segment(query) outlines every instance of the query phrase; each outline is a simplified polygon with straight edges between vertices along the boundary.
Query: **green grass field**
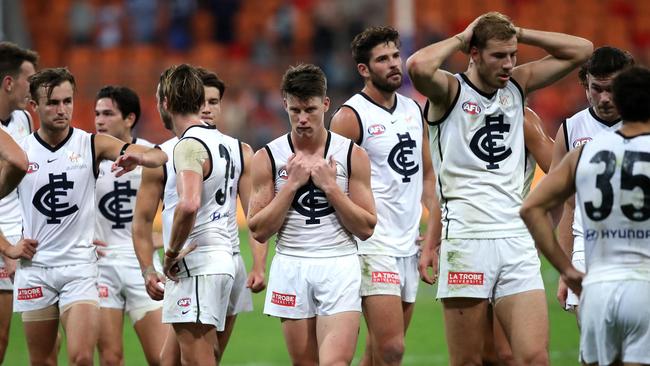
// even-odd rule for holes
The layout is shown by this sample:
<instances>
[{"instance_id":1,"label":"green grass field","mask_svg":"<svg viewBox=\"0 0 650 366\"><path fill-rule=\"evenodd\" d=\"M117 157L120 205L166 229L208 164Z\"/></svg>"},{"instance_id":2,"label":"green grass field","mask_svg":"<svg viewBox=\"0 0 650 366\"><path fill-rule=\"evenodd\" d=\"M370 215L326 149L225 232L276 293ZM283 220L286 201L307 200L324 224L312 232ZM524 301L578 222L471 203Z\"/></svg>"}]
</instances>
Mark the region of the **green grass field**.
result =
<instances>
[{"instance_id":1,"label":"green grass field","mask_svg":"<svg viewBox=\"0 0 650 366\"><path fill-rule=\"evenodd\" d=\"M273 366L290 364L281 331L279 320L262 314L264 293L254 295L255 311L238 316L234 332L223 359L222 365ZM447 365L448 359L442 317L441 304L434 299L436 288L421 284L412 322L406 338L406 349L403 365ZM558 274L544 261L542 271L547 290L550 322L550 356L552 365L577 365L578 335L574 316L560 309L555 297L555 292ZM21 322L19 316L14 315L11 330L9 344L4 365L28 365L28 355ZM124 329L125 365L145 365L146 363L137 338L127 318ZM362 331L360 335L354 364L358 364L365 338L365 325L362 323ZM250 253L242 235L242 254L247 263L250 264ZM59 365L67 365L67 357L63 346L59 358Z\"/></svg>"}]
</instances>

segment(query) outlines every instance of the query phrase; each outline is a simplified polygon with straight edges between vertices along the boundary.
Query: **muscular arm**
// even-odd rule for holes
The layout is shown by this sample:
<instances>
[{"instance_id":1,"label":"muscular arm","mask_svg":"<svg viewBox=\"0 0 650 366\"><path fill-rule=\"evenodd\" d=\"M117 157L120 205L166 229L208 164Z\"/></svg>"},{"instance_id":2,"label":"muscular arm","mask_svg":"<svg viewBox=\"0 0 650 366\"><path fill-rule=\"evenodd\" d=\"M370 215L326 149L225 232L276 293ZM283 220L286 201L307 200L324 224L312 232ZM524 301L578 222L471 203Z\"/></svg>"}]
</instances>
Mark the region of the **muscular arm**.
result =
<instances>
[{"instance_id":1,"label":"muscular arm","mask_svg":"<svg viewBox=\"0 0 650 366\"><path fill-rule=\"evenodd\" d=\"M560 245L569 256L571 255L573 248L573 238L572 227L574 215L574 210L575 196L571 195L565 202L563 206L557 208L552 211L554 222L558 222L558 236ZM566 138L564 131L564 125L561 125L557 132L552 155L551 169L557 168L560 164L562 160L568 153L567 149Z\"/></svg>"},{"instance_id":2,"label":"muscular arm","mask_svg":"<svg viewBox=\"0 0 650 366\"><path fill-rule=\"evenodd\" d=\"M526 107L524 115L524 132L526 149L532 154L538 164L545 173L549 171L551 164L554 146L554 142L545 132L543 127L541 118L530 108Z\"/></svg>"},{"instance_id":3,"label":"muscular arm","mask_svg":"<svg viewBox=\"0 0 650 366\"><path fill-rule=\"evenodd\" d=\"M0 198L4 197L10 193L15 189L27 172L28 166L28 158L26 154L7 132L0 130Z\"/></svg>"},{"instance_id":4,"label":"muscular arm","mask_svg":"<svg viewBox=\"0 0 650 366\"><path fill-rule=\"evenodd\" d=\"M522 87L526 94L549 85L565 76L579 65L586 61L593 51L593 43L583 38L561 33L549 32L520 28L518 33L519 37L517 42L541 48L546 51L549 55L541 59L515 67L513 71L513 77Z\"/></svg>"},{"instance_id":5,"label":"muscular arm","mask_svg":"<svg viewBox=\"0 0 650 366\"><path fill-rule=\"evenodd\" d=\"M261 243L254 239L249 229L248 234L249 244L253 259L252 268L248 280L248 286L255 292L264 288L264 278L266 267L266 263L268 248L267 242ZM242 143L242 148L244 167L239 179L238 188L238 194L244 211L247 216L248 210L250 201L252 181L251 176L251 166L253 158L253 150L248 144Z\"/></svg>"},{"instance_id":6,"label":"muscular arm","mask_svg":"<svg viewBox=\"0 0 650 366\"><path fill-rule=\"evenodd\" d=\"M354 111L350 107L342 106L336 113L332 118L330 125L330 130L334 132L350 139L353 141L358 142L361 134L359 126L359 122L357 116Z\"/></svg>"},{"instance_id":7,"label":"muscular arm","mask_svg":"<svg viewBox=\"0 0 650 366\"><path fill-rule=\"evenodd\" d=\"M132 170L136 165L140 165L152 168L161 166L167 162L167 156L161 149L151 148L135 144L129 144L123 156L120 156L120 153L125 144L124 142L112 136L98 133L95 137L95 147L96 165L103 160L112 160L117 161L118 159L126 161L123 166L126 171Z\"/></svg>"},{"instance_id":8,"label":"muscular arm","mask_svg":"<svg viewBox=\"0 0 650 366\"><path fill-rule=\"evenodd\" d=\"M442 225L441 220L441 214L439 206L439 202L435 192L436 179L432 164L428 138L428 131L425 127L424 132L422 155L423 166L423 192L421 200L429 213L427 220L427 227L421 249L422 251L418 267L420 275L424 282L431 284L435 282L438 271L438 251L440 246ZM433 270L433 274L429 274L427 270L430 266Z\"/></svg>"},{"instance_id":9,"label":"muscular arm","mask_svg":"<svg viewBox=\"0 0 650 366\"><path fill-rule=\"evenodd\" d=\"M349 195L346 195L336 182L336 164L332 159L328 161L322 160L314 164L311 175L315 185L323 191L334 208L342 225L355 236L366 241L372 234L377 221L374 200L370 184L370 162L366 152L356 145L353 145L352 150L349 183Z\"/></svg>"},{"instance_id":10,"label":"muscular arm","mask_svg":"<svg viewBox=\"0 0 650 366\"><path fill-rule=\"evenodd\" d=\"M285 219L287 212L290 207L294 196L299 187L302 185L300 181L294 178L295 175L290 172L287 182L277 194L275 194L274 178L271 171L271 163L266 149L261 149L254 154L251 170L252 188L248 211L248 221L249 229L257 242L265 242L280 229ZM293 162L294 158L286 165L288 166Z\"/></svg>"},{"instance_id":11,"label":"muscular arm","mask_svg":"<svg viewBox=\"0 0 650 366\"><path fill-rule=\"evenodd\" d=\"M170 237L168 252L174 253L178 253L189 236L194 226L196 216L201 204L201 196L203 188L203 179L211 169L211 162L208 156L208 152L200 142L192 138L186 138L179 141L174 149L174 165L177 172L177 184L178 202L175 209Z\"/></svg>"},{"instance_id":12,"label":"muscular arm","mask_svg":"<svg viewBox=\"0 0 650 366\"><path fill-rule=\"evenodd\" d=\"M134 248L138 261L143 272L154 267L152 260L155 247L152 236L154 219L156 214L159 202L163 192L163 175L162 168L143 168L141 183L138 189L132 224L132 236Z\"/></svg>"},{"instance_id":13,"label":"muscular arm","mask_svg":"<svg viewBox=\"0 0 650 366\"><path fill-rule=\"evenodd\" d=\"M552 170L523 203L520 213L535 241L536 245L562 275L572 289L579 295L580 290L578 277L581 277L572 265L570 259L562 249L554 236L551 221L548 217L548 213L552 208L561 204L575 192L575 169L579 156L579 148L569 154L556 168Z\"/></svg>"}]
</instances>

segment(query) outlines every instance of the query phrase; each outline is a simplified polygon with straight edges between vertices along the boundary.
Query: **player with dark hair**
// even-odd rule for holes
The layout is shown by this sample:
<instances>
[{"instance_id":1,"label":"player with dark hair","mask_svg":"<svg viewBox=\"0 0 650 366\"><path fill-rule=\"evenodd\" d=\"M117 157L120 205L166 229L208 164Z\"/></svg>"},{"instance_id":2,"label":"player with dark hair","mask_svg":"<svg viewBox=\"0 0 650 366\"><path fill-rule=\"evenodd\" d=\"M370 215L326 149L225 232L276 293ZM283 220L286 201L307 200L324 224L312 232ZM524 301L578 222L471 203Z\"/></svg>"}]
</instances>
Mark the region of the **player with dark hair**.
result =
<instances>
[{"instance_id":1,"label":"player with dark hair","mask_svg":"<svg viewBox=\"0 0 650 366\"><path fill-rule=\"evenodd\" d=\"M604 131L593 137L591 141L572 150L527 198L521 210L521 214L535 240L537 246L560 273L564 281L580 299L579 319L581 324L580 359L584 365L650 365L650 309L647 305L650 301L650 232L648 222L650 218L650 119L650 69L633 66L619 73L611 85L614 103L623 123L616 132ZM555 237L547 216L551 209L559 205L576 192L575 206L581 209L584 240L586 275L577 270Z\"/></svg>"},{"instance_id":2,"label":"player with dark hair","mask_svg":"<svg viewBox=\"0 0 650 366\"><path fill-rule=\"evenodd\" d=\"M22 314L31 364L45 364L55 351L59 318L66 333L69 362L75 365L91 365L93 361L93 350L97 342L99 329L99 295L96 285L98 272L97 258L93 244L95 208L95 181L99 173L99 165L102 160L115 160L111 170L118 177L140 165L152 167L161 166L168 158L162 151L124 142L105 134L94 135L70 126L73 111L74 77L66 68L44 69L30 77L30 90L40 121L40 128L22 141L21 145L29 157L31 169L17 188L23 217L23 240L32 241L36 251L29 260L22 260L16 272L14 292L14 310Z\"/></svg>"},{"instance_id":3,"label":"player with dark hair","mask_svg":"<svg viewBox=\"0 0 650 366\"><path fill-rule=\"evenodd\" d=\"M147 294L134 250L132 235L132 220L137 190L139 190L142 173L141 166L116 179L110 172L110 161L101 161L99 168L99 173L96 184L96 198L97 212L95 222L95 243L100 254L98 286L100 299L100 330L98 346L101 365L119 365L123 363L122 333L124 313L127 313L140 340L148 364L159 364L161 350L168 327L161 323L162 302L152 300ZM132 131L140 116L140 104L138 95L126 86L105 86L96 94L95 123L97 133L110 135L124 142L153 147L149 141L133 136ZM162 268L159 257L156 253L153 259L158 268Z\"/></svg>"},{"instance_id":4,"label":"player with dark hair","mask_svg":"<svg viewBox=\"0 0 650 366\"><path fill-rule=\"evenodd\" d=\"M371 163L371 183L377 211L377 223L373 235L366 240L357 239L362 278L361 294L363 311L368 327L368 335L361 365L400 365L404 351L404 337L412 315L419 282L418 269L418 239L423 203L431 213L438 213L434 190L435 183L427 133L420 108L415 101L396 92L402 84L402 60L399 49L400 43L398 32L391 27L370 27L355 36L351 44L352 54L364 83L364 88L345 102L332 119L330 129L354 141L367 152ZM440 216L431 214L429 224L438 230L430 239L439 240Z\"/></svg>"},{"instance_id":5,"label":"player with dark hair","mask_svg":"<svg viewBox=\"0 0 650 366\"><path fill-rule=\"evenodd\" d=\"M613 100L612 85L614 78L623 70L634 65L634 60L628 52L614 47L604 46L595 50L591 56L581 67L579 71L580 82L584 86L586 95L590 106L567 119L558 130L553 151L553 167L557 166L565 155L570 151L579 147L591 140L597 134L604 131L615 131L621 127L621 119ZM567 254L571 256L574 265L579 271L584 271L584 237L581 222L582 217L580 208L575 206L575 199L571 198L565 203L563 214L559 224L558 234L560 242ZM563 308L578 312L579 298L568 288L561 278L558 285L557 297Z\"/></svg>"},{"instance_id":6,"label":"player with dark hair","mask_svg":"<svg viewBox=\"0 0 650 366\"><path fill-rule=\"evenodd\" d=\"M270 271L264 313L281 318L284 336L292 363L296 365L335 365L350 364L357 344L361 306L360 290L361 274L354 235L364 240L371 236L376 222L375 208L370 185L370 167L367 154L350 140L324 128L324 115L330 105L325 75L316 65L302 64L288 69L283 76L281 88L284 106L289 118L291 131L269 143L255 154L252 169L252 193L248 216L249 227L257 241L264 242L277 233L276 254L273 259Z\"/></svg>"}]
</instances>

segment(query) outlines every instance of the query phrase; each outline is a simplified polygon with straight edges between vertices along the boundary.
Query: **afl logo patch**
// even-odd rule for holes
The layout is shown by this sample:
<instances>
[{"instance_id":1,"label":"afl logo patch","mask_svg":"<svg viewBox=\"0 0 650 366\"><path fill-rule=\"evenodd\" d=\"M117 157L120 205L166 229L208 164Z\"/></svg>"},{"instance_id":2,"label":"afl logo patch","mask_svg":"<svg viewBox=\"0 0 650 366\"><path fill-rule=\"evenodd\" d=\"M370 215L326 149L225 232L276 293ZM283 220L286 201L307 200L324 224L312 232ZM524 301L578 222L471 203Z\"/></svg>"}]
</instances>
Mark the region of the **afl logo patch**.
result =
<instances>
[{"instance_id":1,"label":"afl logo patch","mask_svg":"<svg viewBox=\"0 0 650 366\"><path fill-rule=\"evenodd\" d=\"M383 134L386 130L385 126L381 124L376 124L369 127L368 128L368 133L373 136L375 136Z\"/></svg>"},{"instance_id":2,"label":"afl logo patch","mask_svg":"<svg viewBox=\"0 0 650 366\"><path fill-rule=\"evenodd\" d=\"M583 137L575 140L574 140L573 144L573 148L577 148L583 145L592 140L592 138L588 137Z\"/></svg>"},{"instance_id":3,"label":"afl logo patch","mask_svg":"<svg viewBox=\"0 0 650 366\"><path fill-rule=\"evenodd\" d=\"M463 111L471 115L475 115L480 114L481 110L480 106L476 103L469 101L468 101L464 103L463 102L462 107Z\"/></svg>"},{"instance_id":4,"label":"afl logo patch","mask_svg":"<svg viewBox=\"0 0 650 366\"><path fill-rule=\"evenodd\" d=\"M284 180L287 180L288 178L288 174L286 169L284 168L280 168L278 172L278 177Z\"/></svg>"},{"instance_id":5,"label":"afl logo patch","mask_svg":"<svg viewBox=\"0 0 650 366\"><path fill-rule=\"evenodd\" d=\"M39 170L39 165L35 162L29 162L28 167L27 174L32 173L33 173Z\"/></svg>"}]
</instances>

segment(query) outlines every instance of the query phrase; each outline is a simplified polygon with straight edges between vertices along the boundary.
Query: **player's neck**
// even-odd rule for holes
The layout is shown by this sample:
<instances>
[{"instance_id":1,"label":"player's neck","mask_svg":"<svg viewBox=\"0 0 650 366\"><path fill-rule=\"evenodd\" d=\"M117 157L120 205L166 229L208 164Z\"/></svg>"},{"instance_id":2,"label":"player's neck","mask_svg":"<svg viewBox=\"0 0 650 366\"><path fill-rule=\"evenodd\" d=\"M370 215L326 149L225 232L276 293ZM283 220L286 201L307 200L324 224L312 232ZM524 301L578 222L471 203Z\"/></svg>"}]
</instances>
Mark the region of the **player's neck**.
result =
<instances>
[{"instance_id":1,"label":"player's neck","mask_svg":"<svg viewBox=\"0 0 650 366\"><path fill-rule=\"evenodd\" d=\"M173 131L176 136L180 138L188 128L195 125L199 125L204 126L204 125L200 118L198 114L180 114L172 116L173 126Z\"/></svg>"},{"instance_id":2,"label":"player's neck","mask_svg":"<svg viewBox=\"0 0 650 366\"><path fill-rule=\"evenodd\" d=\"M465 74L470 81L474 86L476 88L482 92L488 95L495 93L498 89L490 86L485 83L481 77L476 67L471 63Z\"/></svg>"},{"instance_id":3,"label":"player's neck","mask_svg":"<svg viewBox=\"0 0 650 366\"><path fill-rule=\"evenodd\" d=\"M53 147L58 145L67 137L70 132L71 126L67 128L60 130L56 130L48 129L47 127L41 126L37 131L38 137L49 145Z\"/></svg>"},{"instance_id":4,"label":"player's neck","mask_svg":"<svg viewBox=\"0 0 650 366\"><path fill-rule=\"evenodd\" d=\"M312 155L317 154L315 155L321 154L326 142L327 138L327 130L324 128L320 128L311 135L309 136L300 136L293 132L291 134L291 140L293 144L296 151L300 151L304 153Z\"/></svg>"},{"instance_id":5,"label":"player's neck","mask_svg":"<svg viewBox=\"0 0 650 366\"><path fill-rule=\"evenodd\" d=\"M369 81L362 90L362 92L372 99L375 103L387 109L391 109L394 105L395 101L395 91L389 92L380 90Z\"/></svg>"},{"instance_id":6,"label":"player's neck","mask_svg":"<svg viewBox=\"0 0 650 366\"><path fill-rule=\"evenodd\" d=\"M650 133L650 121L636 121L634 122L624 122L619 130L620 133L627 137L633 137L638 135Z\"/></svg>"},{"instance_id":7,"label":"player's neck","mask_svg":"<svg viewBox=\"0 0 650 366\"><path fill-rule=\"evenodd\" d=\"M0 120L5 121L9 120L10 116L13 111L9 104L9 102L7 98L4 98L0 99Z\"/></svg>"},{"instance_id":8,"label":"player's neck","mask_svg":"<svg viewBox=\"0 0 650 366\"><path fill-rule=\"evenodd\" d=\"M130 131L120 136L113 136L115 137L122 141L127 143L131 143L133 141L133 137Z\"/></svg>"}]
</instances>

